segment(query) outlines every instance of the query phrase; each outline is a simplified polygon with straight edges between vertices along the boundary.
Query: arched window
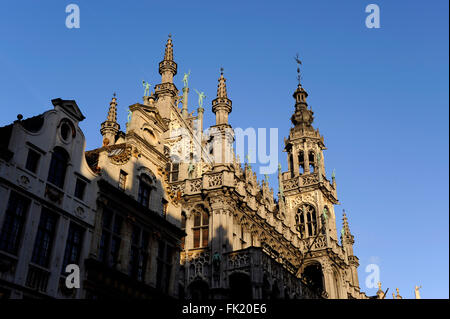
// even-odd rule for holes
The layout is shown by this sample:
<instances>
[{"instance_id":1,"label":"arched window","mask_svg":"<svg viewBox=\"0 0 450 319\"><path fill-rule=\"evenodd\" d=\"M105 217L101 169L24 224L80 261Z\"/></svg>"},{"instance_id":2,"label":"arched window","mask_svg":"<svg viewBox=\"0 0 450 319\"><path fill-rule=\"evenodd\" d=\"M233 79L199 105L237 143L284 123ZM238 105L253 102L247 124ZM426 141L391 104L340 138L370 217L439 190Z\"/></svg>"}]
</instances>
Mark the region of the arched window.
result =
<instances>
[{"instance_id":1,"label":"arched window","mask_svg":"<svg viewBox=\"0 0 450 319\"><path fill-rule=\"evenodd\" d=\"M152 188L152 184L153 182L151 178L147 175L145 174L141 174L139 180L139 181L138 202L142 205L146 207L150 206L149 205L150 196Z\"/></svg>"},{"instance_id":2,"label":"arched window","mask_svg":"<svg viewBox=\"0 0 450 319\"><path fill-rule=\"evenodd\" d=\"M301 238L304 238L314 236L317 234L317 217L316 212L313 206L308 204L302 204L298 209L297 213L295 217L297 231L299 231Z\"/></svg>"},{"instance_id":3,"label":"arched window","mask_svg":"<svg viewBox=\"0 0 450 319\"><path fill-rule=\"evenodd\" d=\"M304 155L303 151L300 151L298 157L299 169L299 173L302 174L303 174L305 170Z\"/></svg>"},{"instance_id":4,"label":"arched window","mask_svg":"<svg viewBox=\"0 0 450 319\"><path fill-rule=\"evenodd\" d=\"M310 173L314 173L315 169L315 155L313 151L311 151L310 150L308 159L309 161L309 169Z\"/></svg>"},{"instance_id":5,"label":"arched window","mask_svg":"<svg viewBox=\"0 0 450 319\"><path fill-rule=\"evenodd\" d=\"M306 266L303 271L301 276L304 281L311 288L315 291L320 294L323 290L324 286L324 283L322 269L321 265L318 263L313 263L313 264Z\"/></svg>"},{"instance_id":6,"label":"arched window","mask_svg":"<svg viewBox=\"0 0 450 319\"><path fill-rule=\"evenodd\" d=\"M49 171L48 176L48 181L53 184L60 188L64 188L64 183L66 172L67 165L68 163L69 157L67 153L64 149L60 147L56 147L53 151L51 159Z\"/></svg>"},{"instance_id":7,"label":"arched window","mask_svg":"<svg viewBox=\"0 0 450 319\"><path fill-rule=\"evenodd\" d=\"M193 231L193 248L197 248L204 247L208 246L209 224L209 217L206 211L195 211L194 214L194 225L192 229Z\"/></svg>"}]
</instances>

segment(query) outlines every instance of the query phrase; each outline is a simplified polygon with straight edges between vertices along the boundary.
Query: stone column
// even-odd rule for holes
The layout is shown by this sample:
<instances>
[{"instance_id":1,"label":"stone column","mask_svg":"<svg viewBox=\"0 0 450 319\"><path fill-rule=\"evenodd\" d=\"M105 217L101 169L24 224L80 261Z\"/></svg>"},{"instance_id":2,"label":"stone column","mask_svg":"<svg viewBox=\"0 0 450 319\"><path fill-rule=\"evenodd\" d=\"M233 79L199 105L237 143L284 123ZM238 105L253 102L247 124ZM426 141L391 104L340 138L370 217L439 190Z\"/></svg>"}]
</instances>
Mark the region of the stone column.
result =
<instances>
[{"instance_id":1,"label":"stone column","mask_svg":"<svg viewBox=\"0 0 450 319\"><path fill-rule=\"evenodd\" d=\"M293 145L291 152L293 160L292 163L293 163L293 167L291 168L294 173L294 176L298 175L300 173L299 170L299 163L298 154L299 154L296 148Z\"/></svg>"}]
</instances>

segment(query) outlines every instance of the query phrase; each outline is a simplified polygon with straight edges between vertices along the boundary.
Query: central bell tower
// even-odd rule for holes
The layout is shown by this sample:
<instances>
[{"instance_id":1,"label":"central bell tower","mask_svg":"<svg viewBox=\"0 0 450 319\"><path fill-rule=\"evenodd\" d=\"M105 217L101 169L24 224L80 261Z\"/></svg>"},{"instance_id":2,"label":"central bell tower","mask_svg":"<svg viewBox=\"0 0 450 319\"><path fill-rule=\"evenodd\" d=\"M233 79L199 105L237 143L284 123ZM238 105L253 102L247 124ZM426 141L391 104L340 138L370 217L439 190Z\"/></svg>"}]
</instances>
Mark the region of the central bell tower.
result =
<instances>
[{"instance_id":1,"label":"central bell tower","mask_svg":"<svg viewBox=\"0 0 450 319\"><path fill-rule=\"evenodd\" d=\"M357 259L353 254L353 250L349 247L346 248L339 244L336 226L336 218L334 205L339 204L336 191L336 182L333 174L331 181L327 180L325 168L323 151L326 150L323 136L312 125L314 118L314 112L308 107L307 100L308 94L301 84L299 76L299 83L293 95L295 102L295 109L291 119L293 126L290 130L289 136L285 141L285 149L288 159L288 171L281 174L280 188L281 200L284 217L289 225L297 234L303 256L298 272L299 276L312 287L322 292L329 298L347 298L348 284L359 290L356 273ZM345 246L349 246L353 244L345 235Z\"/></svg>"}]
</instances>

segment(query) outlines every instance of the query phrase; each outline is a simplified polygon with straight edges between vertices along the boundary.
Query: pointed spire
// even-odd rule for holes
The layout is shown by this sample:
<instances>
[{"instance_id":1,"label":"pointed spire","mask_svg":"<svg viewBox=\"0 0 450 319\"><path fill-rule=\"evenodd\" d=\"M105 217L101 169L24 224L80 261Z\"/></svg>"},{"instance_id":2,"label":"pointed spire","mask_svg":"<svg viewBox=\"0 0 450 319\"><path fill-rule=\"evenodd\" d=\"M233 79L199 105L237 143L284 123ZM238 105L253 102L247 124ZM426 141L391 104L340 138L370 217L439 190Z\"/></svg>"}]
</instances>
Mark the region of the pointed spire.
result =
<instances>
[{"instance_id":1,"label":"pointed spire","mask_svg":"<svg viewBox=\"0 0 450 319\"><path fill-rule=\"evenodd\" d=\"M107 118L101 125L100 131L103 137L103 146L112 145L115 143L115 137L119 131L120 126L117 122L117 102L116 93L114 93L109 108Z\"/></svg>"},{"instance_id":2,"label":"pointed spire","mask_svg":"<svg viewBox=\"0 0 450 319\"><path fill-rule=\"evenodd\" d=\"M168 35L168 39L167 41L165 50L164 59L166 61L173 61L173 46L171 36L171 34Z\"/></svg>"},{"instance_id":3,"label":"pointed spire","mask_svg":"<svg viewBox=\"0 0 450 319\"><path fill-rule=\"evenodd\" d=\"M226 80L223 75L223 68L221 68L221 74L218 81L219 81L217 92L217 98L227 98Z\"/></svg>"},{"instance_id":4,"label":"pointed spire","mask_svg":"<svg viewBox=\"0 0 450 319\"><path fill-rule=\"evenodd\" d=\"M344 232L343 233L347 236L351 235L349 227L348 220L344 209L343 211L343 228Z\"/></svg>"},{"instance_id":5,"label":"pointed spire","mask_svg":"<svg viewBox=\"0 0 450 319\"><path fill-rule=\"evenodd\" d=\"M212 102L212 110L216 115L216 125L220 125L224 124L228 125L228 116L230 112L231 114L232 108L232 102L227 96L226 84L226 80L223 75L223 68L221 68L221 73L218 82L217 96Z\"/></svg>"},{"instance_id":6,"label":"pointed spire","mask_svg":"<svg viewBox=\"0 0 450 319\"><path fill-rule=\"evenodd\" d=\"M117 120L117 104L116 93L114 93L113 96L112 100L111 100L109 109L107 119L107 121L114 122L118 121Z\"/></svg>"},{"instance_id":7,"label":"pointed spire","mask_svg":"<svg viewBox=\"0 0 450 319\"><path fill-rule=\"evenodd\" d=\"M173 59L173 45L170 33L167 41L163 60L159 64L159 72L162 76L161 83L173 83L173 78L177 73L177 65ZM155 89L155 93L157 94L164 89L157 85ZM174 85L170 88L175 89Z\"/></svg>"}]
</instances>

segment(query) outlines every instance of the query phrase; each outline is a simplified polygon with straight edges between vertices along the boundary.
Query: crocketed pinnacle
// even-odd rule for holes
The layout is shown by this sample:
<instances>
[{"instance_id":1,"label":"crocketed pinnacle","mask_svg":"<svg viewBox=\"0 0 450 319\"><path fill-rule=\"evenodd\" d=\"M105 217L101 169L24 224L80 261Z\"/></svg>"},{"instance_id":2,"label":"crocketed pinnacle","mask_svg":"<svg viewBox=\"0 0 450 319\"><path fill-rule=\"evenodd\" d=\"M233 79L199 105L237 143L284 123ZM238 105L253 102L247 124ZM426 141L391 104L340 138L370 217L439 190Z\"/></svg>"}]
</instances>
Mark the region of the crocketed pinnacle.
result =
<instances>
[{"instance_id":1,"label":"crocketed pinnacle","mask_svg":"<svg viewBox=\"0 0 450 319\"><path fill-rule=\"evenodd\" d=\"M223 75L223 69L221 69L221 74L219 80L217 92L217 98L227 98L226 80Z\"/></svg>"},{"instance_id":2,"label":"crocketed pinnacle","mask_svg":"<svg viewBox=\"0 0 450 319\"><path fill-rule=\"evenodd\" d=\"M110 107L109 108L107 117L107 121L112 122L116 122L117 120L117 100L114 93L114 95L110 103Z\"/></svg>"},{"instance_id":3,"label":"crocketed pinnacle","mask_svg":"<svg viewBox=\"0 0 450 319\"><path fill-rule=\"evenodd\" d=\"M173 46L171 36L170 34L169 37L167 41L165 50L164 59L166 61L173 61Z\"/></svg>"},{"instance_id":4,"label":"crocketed pinnacle","mask_svg":"<svg viewBox=\"0 0 450 319\"><path fill-rule=\"evenodd\" d=\"M344 209L343 214L343 227L344 233L346 236L350 236L351 235L348 222L347 217Z\"/></svg>"}]
</instances>

